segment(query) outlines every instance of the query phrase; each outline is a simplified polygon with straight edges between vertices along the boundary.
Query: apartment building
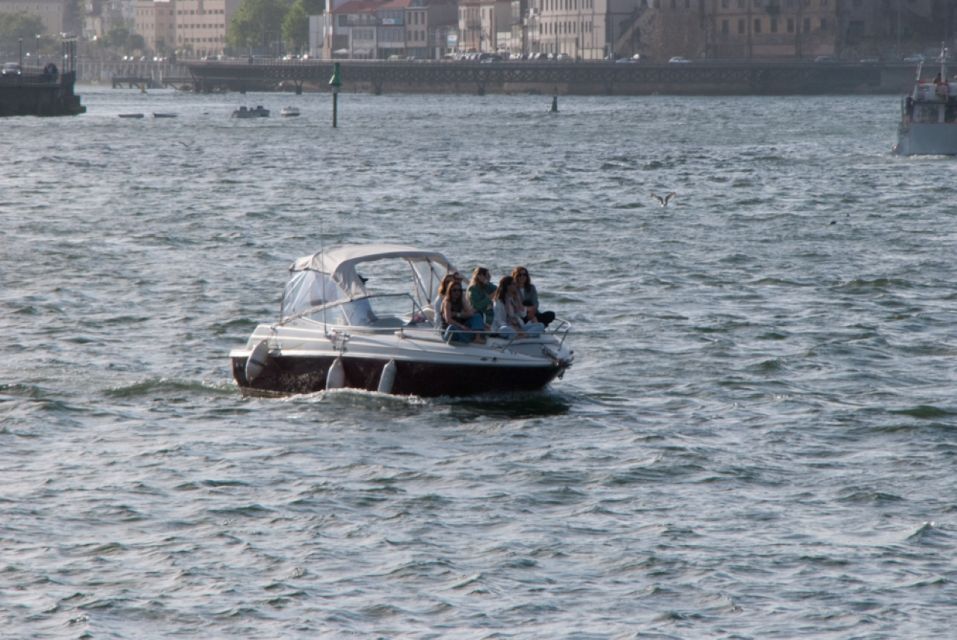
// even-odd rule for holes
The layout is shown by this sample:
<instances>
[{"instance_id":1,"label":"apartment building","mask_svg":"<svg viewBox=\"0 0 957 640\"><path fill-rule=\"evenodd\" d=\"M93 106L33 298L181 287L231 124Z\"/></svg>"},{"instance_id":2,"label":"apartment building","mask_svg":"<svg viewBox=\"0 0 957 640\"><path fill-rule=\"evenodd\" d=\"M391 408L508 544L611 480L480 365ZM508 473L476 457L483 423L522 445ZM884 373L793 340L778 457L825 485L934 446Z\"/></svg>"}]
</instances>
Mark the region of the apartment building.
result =
<instances>
[{"instance_id":1,"label":"apartment building","mask_svg":"<svg viewBox=\"0 0 957 640\"><path fill-rule=\"evenodd\" d=\"M316 16L309 16L309 49L311 55L324 58L383 59L394 57L425 59L441 58L448 49L449 27L455 23L456 3L452 0L327 0L326 13Z\"/></svg>"},{"instance_id":2,"label":"apartment building","mask_svg":"<svg viewBox=\"0 0 957 640\"><path fill-rule=\"evenodd\" d=\"M839 0L710 0L707 46L706 57L729 58L804 58L837 55L842 35Z\"/></svg>"},{"instance_id":3,"label":"apartment building","mask_svg":"<svg viewBox=\"0 0 957 640\"><path fill-rule=\"evenodd\" d=\"M229 23L241 4L241 0L175 0L175 35L176 49L190 52L195 56L217 55L223 53L226 45L226 35ZM275 34L276 42L281 38L281 34Z\"/></svg>"},{"instance_id":4,"label":"apartment building","mask_svg":"<svg viewBox=\"0 0 957 640\"><path fill-rule=\"evenodd\" d=\"M134 7L134 31L143 37L147 48L154 52L160 52L175 48L176 44L176 4L175 0L138 0Z\"/></svg>"}]
</instances>

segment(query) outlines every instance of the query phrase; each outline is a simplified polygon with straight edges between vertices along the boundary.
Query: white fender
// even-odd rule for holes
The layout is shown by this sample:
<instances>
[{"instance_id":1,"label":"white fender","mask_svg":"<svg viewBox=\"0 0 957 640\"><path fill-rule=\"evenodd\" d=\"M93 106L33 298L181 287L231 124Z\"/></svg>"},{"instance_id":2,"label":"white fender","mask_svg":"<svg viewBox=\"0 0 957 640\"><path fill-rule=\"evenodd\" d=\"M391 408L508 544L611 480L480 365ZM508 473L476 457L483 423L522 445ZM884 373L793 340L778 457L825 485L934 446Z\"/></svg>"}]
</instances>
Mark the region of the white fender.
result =
<instances>
[{"instance_id":1,"label":"white fender","mask_svg":"<svg viewBox=\"0 0 957 640\"><path fill-rule=\"evenodd\" d=\"M259 342L254 348L248 357L245 367L245 375L247 384L251 384L260 374L267 364L269 353L268 340L264 339Z\"/></svg>"},{"instance_id":2,"label":"white fender","mask_svg":"<svg viewBox=\"0 0 957 640\"><path fill-rule=\"evenodd\" d=\"M380 379L377 392L387 394L391 393L396 377L397 367L394 360L390 360L383 368L380 375Z\"/></svg>"},{"instance_id":3,"label":"white fender","mask_svg":"<svg viewBox=\"0 0 957 640\"><path fill-rule=\"evenodd\" d=\"M328 390L341 388L345 386L345 373L341 358L337 357L328 370L327 375L325 389Z\"/></svg>"}]
</instances>

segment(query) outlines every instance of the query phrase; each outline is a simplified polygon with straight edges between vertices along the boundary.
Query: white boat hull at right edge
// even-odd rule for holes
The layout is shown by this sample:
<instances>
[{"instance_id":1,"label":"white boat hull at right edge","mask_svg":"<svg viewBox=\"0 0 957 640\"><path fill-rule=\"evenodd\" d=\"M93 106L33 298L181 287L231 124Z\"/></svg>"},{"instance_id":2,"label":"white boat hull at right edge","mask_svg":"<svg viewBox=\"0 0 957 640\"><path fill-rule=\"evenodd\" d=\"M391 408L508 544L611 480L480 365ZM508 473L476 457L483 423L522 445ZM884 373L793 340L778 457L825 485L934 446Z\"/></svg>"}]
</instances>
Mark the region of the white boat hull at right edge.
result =
<instances>
[{"instance_id":1,"label":"white boat hull at right edge","mask_svg":"<svg viewBox=\"0 0 957 640\"><path fill-rule=\"evenodd\" d=\"M899 155L957 155L957 123L913 123L908 125L902 124L899 131L898 142L895 152Z\"/></svg>"}]
</instances>

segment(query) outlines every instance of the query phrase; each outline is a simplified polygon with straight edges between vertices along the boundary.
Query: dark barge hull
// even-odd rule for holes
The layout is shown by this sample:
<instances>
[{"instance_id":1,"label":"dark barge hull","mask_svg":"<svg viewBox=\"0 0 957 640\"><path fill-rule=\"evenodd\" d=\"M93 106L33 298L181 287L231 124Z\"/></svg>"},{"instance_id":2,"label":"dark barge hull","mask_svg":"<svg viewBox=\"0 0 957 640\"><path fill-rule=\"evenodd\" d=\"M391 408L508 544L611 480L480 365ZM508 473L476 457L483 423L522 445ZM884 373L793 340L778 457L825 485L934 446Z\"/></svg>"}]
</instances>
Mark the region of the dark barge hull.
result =
<instances>
[{"instance_id":1,"label":"dark barge hull","mask_svg":"<svg viewBox=\"0 0 957 640\"><path fill-rule=\"evenodd\" d=\"M57 77L25 73L20 76L5 76L0 79L0 117L17 116L70 116L85 113L86 109L80 102L80 98L74 92L75 72L66 72Z\"/></svg>"},{"instance_id":2,"label":"dark barge hull","mask_svg":"<svg viewBox=\"0 0 957 640\"><path fill-rule=\"evenodd\" d=\"M539 390L564 371L559 365L536 367L508 367L396 361L396 377L391 393L399 395L414 395L426 397L474 395L484 393ZM242 390L272 392L287 394L311 393L324 390L328 371L335 359L331 357L276 357L270 356L263 370L249 384L245 371L247 357L232 357L233 376ZM373 391L377 391L381 374L388 360L344 357L342 361L345 375L345 387Z\"/></svg>"}]
</instances>

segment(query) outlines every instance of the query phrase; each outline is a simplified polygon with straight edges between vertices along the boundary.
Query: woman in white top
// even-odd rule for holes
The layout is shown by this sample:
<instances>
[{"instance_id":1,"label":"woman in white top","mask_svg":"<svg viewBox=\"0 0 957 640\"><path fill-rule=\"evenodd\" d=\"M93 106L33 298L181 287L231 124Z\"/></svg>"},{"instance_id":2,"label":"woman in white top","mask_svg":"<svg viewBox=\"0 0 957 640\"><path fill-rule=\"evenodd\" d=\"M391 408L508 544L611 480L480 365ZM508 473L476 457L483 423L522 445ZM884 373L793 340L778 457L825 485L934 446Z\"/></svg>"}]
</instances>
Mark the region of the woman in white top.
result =
<instances>
[{"instance_id":1,"label":"woman in white top","mask_svg":"<svg viewBox=\"0 0 957 640\"><path fill-rule=\"evenodd\" d=\"M509 338L541 335L544 330L544 325L538 322L526 323L523 319L525 308L519 295L514 279L510 276L504 276L493 295L493 319L492 330L502 337Z\"/></svg>"}]
</instances>

